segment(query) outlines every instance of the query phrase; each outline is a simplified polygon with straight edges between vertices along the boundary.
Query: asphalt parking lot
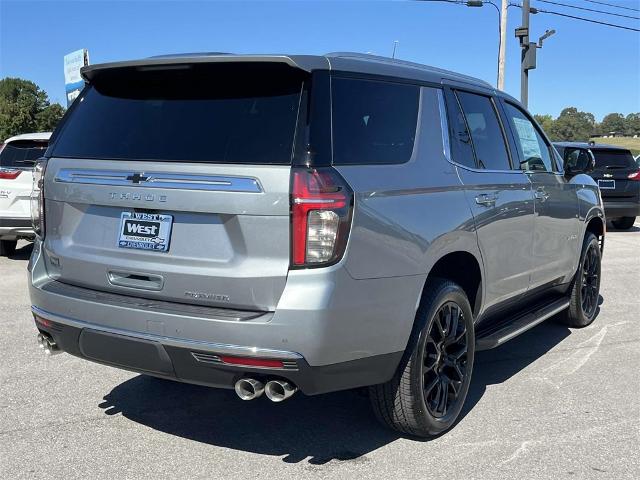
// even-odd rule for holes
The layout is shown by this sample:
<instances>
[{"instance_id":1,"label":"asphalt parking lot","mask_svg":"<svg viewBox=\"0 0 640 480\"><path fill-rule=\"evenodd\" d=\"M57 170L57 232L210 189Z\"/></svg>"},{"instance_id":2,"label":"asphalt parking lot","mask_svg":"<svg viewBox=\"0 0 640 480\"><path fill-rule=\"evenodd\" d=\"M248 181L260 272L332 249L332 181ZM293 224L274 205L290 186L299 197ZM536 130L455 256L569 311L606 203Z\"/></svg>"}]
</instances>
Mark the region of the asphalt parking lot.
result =
<instances>
[{"instance_id":1,"label":"asphalt parking lot","mask_svg":"<svg viewBox=\"0 0 640 480\"><path fill-rule=\"evenodd\" d=\"M640 478L640 222L630 231L609 231L603 265L602 303L596 323L583 330L571 330L549 320L499 349L479 353L465 415L453 430L432 441L415 441L379 427L368 407L368 399L352 391L313 397L298 395L279 405L263 399L242 403L234 393L163 381L87 362L65 354L47 358L37 347L26 285L26 266L31 247L24 243L13 258L0 258L0 474L0 478L274 478L399 479L422 478L477 479L571 478Z\"/></svg>"}]
</instances>

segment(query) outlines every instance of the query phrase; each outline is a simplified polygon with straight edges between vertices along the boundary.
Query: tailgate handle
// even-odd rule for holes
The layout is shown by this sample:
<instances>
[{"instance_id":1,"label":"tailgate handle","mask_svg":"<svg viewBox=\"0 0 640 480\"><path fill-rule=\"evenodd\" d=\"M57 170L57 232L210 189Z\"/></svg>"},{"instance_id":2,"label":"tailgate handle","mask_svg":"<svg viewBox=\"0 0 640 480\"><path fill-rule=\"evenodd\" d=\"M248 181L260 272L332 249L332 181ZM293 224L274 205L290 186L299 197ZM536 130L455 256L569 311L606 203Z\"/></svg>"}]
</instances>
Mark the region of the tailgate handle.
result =
<instances>
[{"instance_id":1,"label":"tailgate handle","mask_svg":"<svg viewBox=\"0 0 640 480\"><path fill-rule=\"evenodd\" d=\"M161 275L152 275L143 273L120 271L109 271L107 275L109 281L112 285L138 289L159 291L163 288L164 280Z\"/></svg>"}]
</instances>

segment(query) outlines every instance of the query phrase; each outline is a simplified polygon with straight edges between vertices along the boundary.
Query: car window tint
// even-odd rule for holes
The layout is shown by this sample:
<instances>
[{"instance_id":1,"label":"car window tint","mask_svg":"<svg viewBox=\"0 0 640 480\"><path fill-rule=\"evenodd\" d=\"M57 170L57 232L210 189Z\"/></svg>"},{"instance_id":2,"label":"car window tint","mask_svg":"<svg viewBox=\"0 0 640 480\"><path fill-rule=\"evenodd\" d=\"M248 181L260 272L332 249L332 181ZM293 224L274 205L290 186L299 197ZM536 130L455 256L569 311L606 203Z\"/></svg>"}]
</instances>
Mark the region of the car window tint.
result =
<instances>
[{"instance_id":1,"label":"car window tint","mask_svg":"<svg viewBox=\"0 0 640 480\"><path fill-rule=\"evenodd\" d=\"M43 156L46 150L48 142L44 141L18 140L6 144L2 149L0 146L0 167L7 168L32 168L36 160Z\"/></svg>"},{"instance_id":2,"label":"car window tint","mask_svg":"<svg viewBox=\"0 0 640 480\"><path fill-rule=\"evenodd\" d=\"M103 158L123 160L147 160L242 164L290 164L303 80L298 73L285 74L270 65L197 64L184 69L155 70L131 69L116 70L96 79L78 98L54 145L53 156L77 158Z\"/></svg>"},{"instance_id":3,"label":"car window tint","mask_svg":"<svg viewBox=\"0 0 640 480\"><path fill-rule=\"evenodd\" d=\"M599 169L608 168L634 168L634 160L630 152L631 151L619 150L614 150L594 149L593 151L595 158L595 167Z\"/></svg>"},{"instance_id":4,"label":"car window tint","mask_svg":"<svg viewBox=\"0 0 640 480\"><path fill-rule=\"evenodd\" d=\"M550 147L546 142L535 126L527 116L518 108L506 102L505 106L506 114L514 134L516 146L520 157L520 169L527 171L535 171L550 172L554 171Z\"/></svg>"},{"instance_id":5,"label":"car window tint","mask_svg":"<svg viewBox=\"0 0 640 480\"><path fill-rule=\"evenodd\" d=\"M457 92L472 139L477 162L480 167L491 170L509 170L510 166L508 154L503 133L493 103L489 97L463 92Z\"/></svg>"},{"instance_id":6,"label":"car window tint","mask_svg":"<svg viewBox=\"0 0 640 480\"><path fill-rule=\"evenodd\" d=\"M453 160L457 163L472 168L476 168L477 166L474 155L470 132L468 130L466 121L458 102L453 96L449 109L449 118L450 128L452 132L452 137L451 141Z\"/></svg>"},{"instance_id":7,"label":"car window tint","mask_svg":"<svg viewBox=\"0 0 640 480\"><path fill-rule=\"evenodd\" d=\"M572 170L578 170L583 171L587 168L589 157L587 150L580 148L575 148L568 147L565 149L564 164L566 169L568 167Z\"/></svg>"},{"instance_id":8,"label":"car window tint","mask_svg":"<svg viewBox=\"0 0 640 480\"><path fill-rule=\"evenodd\" d=\"M333 163L338 165L353 164L394 164L407 162L411 157L415 140L419 102L419 86L377 81L343 78L332 78Z\"/></svg>"}]
</instances>

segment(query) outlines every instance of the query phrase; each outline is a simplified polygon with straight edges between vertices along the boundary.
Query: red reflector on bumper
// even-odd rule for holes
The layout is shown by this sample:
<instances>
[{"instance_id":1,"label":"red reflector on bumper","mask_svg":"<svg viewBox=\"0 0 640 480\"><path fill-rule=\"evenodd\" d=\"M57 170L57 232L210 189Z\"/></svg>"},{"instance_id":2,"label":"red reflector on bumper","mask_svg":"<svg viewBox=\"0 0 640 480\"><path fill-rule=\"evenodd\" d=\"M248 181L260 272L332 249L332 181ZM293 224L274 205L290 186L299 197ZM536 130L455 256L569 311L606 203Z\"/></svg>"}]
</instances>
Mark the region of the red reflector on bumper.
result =
<instances>
[{"instance_id":1,"label":"red reflector on bumper","mask_svg":"<svg viewBox=\"0 0 640 480\"><path fill-rule=\"evenodd\" d=\"M34 315L34 319L36 322L37 323L45 327L50 327L52 326L52 322L39 316L35 314L32 315Z\"/></svg>"},{"instance_id":2,"label":"red reflector on bumper","mask_svg":"<svg viewBox=\"0 0 640 480\"><path fill-rule=\"evenodd\" d=\"M226 364L246 366L262 367L273 368L283 368L284 366L282 361L278 360L263 359L244 357L220 356L219 358Z\"/></svg>"}]
</instances>

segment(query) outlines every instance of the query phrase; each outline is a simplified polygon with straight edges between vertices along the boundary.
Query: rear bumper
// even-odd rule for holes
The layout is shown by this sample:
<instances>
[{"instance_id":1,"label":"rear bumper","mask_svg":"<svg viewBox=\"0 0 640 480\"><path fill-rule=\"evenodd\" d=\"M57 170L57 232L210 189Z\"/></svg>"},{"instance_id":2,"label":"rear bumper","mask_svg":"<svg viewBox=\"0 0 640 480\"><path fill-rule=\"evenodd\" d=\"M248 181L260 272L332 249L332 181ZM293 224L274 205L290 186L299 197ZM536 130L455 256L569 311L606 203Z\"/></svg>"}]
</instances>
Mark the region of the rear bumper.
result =
<instances>
[{"instance_id":1,"label":"rear bumper","mask_svg":"<svg viewBox=\"0 0 640 480\"><path fill-rule=\"evenodd\" d=\"M259 378L265 381L276 378L290 380L305 394L312 395L379 383L391 378L402 356L402 352L365 358L337 364L312 368L301 355L294 352L263 349L243 346L187 341L180 339L115 330L60 316L32 307L36 325L39 331L49 334L61 350L84 359L132 371L188 383L231 389L237 380L243 377ZM248 357L282 361L282 368L249 367L226 364L223 359L227 355L238 357Z\"/></svg>"},{"instance_id":2,"label":"rear bumper","mask_svg":"<svg viewBox=\"0 0 640 480\"><path fill-rule=\"evenodd\" d=\"M45 323L36 323L39 329L52 335L62 350L87 359L123 368L192 383L228 388L242 375L284 378L294 382L304 394L315 394L382 383L393 376L407 343L424 280L420 277L399 277L386 279L354 280L341 266L305 271L290 272L286 287L276 310L245 320L222 318L183 304L168 304L119 294L83 289L58 282L49 277L46 267L48 261L39 241L36 241L29 266L31 302L35 313L56 327L49 328ZM282 360L286 365L282 369L239 367L218 362L220 354ZM112 345L107 350L113 357L88 351L84 343L94 344ZM142 351L155 358L150 366L125 352Z\"/></svg>"},{"instance_id":3,"label":"rear bumper","mask_svg":"<svg viewBox=\"0 0 640 480\"><path fill-rule=\"evenodd\" d=\"M640 199L623 201L615 201L604 198L603 200L606 218L611 219L622 217L631 217L640 216Z\"/></svg>"},{"instance_id":4,"label":"rear bumper","mask_svg":"<svg viewBox=\"0 0 640 480\"><path fill-rule=\"evenodd\" d=\"M0 218L0 238L5 239L27 238L31 239L35 237L30 218L8 218Z\"/></svg>"}]
</instances>

